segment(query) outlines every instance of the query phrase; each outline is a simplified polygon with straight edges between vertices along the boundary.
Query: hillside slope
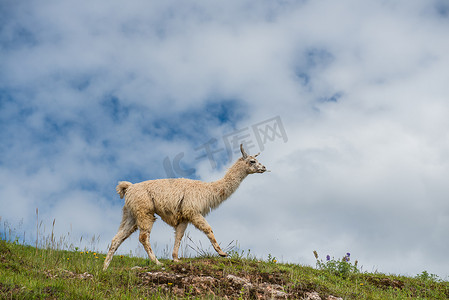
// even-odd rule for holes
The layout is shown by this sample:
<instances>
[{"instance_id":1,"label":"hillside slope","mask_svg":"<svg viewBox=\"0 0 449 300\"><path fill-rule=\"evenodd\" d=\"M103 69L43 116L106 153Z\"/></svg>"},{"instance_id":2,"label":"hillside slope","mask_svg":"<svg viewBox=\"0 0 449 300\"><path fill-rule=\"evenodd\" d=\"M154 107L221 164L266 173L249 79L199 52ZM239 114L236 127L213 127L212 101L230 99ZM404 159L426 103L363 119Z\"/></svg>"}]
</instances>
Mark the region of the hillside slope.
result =
<instances>
[{"instance_id":1,"label":"hillside slope","mask_svg":"<svg viewBox=\"0 0 449 300\"><path fill-rule=\"evenodd\" d=\"M86 251L73 251L42 249L0 241L0 299L103 299L107 298L120 299L299 299L406 299L414 298L427 299L449 299L449 283L441 281L425 272L416 278L359 272L355 269L341 270L334 268L323 268L319 270L310 267L291 264L281 264L271 257L265 262L234 253L229 258L209 257L183 259L179 264L163 259L164 266L156 266L145 259L123 256L115 256L107 272L102 271L103 254Z\"/></svg>"}]
</instances>

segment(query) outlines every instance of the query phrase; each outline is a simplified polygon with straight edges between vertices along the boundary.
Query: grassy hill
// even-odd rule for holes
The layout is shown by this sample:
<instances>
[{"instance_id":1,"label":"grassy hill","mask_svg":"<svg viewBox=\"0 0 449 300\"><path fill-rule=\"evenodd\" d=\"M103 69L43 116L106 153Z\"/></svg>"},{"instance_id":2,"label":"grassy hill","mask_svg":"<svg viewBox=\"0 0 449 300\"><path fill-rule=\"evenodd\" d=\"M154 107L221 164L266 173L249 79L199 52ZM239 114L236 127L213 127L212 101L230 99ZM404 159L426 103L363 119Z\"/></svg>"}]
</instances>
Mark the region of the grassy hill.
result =
<instances>
[{"instance_id":1,"label":"grassy hill","mask_svg":"<svg viewBox=\"0 0 449 300\"><path fill-rule=\"evenodd\" d=\"M449 299L449 282L439 280L436 276L424 272L414 278L373 273L362 273L357 270L357 266L344 259L323 261L317 258L317 268L292 264L280 264L272 256L263 261L234 252L227 258L208 256L184 259L179 263L163 260L164 266L156 266L146 259L116 255L106 273L101 270L105 254L86 251L72 251L48 249L41 249L0 240L0 299L149 299L334 299L423 299Z\"/></svg>"}]
</instances>

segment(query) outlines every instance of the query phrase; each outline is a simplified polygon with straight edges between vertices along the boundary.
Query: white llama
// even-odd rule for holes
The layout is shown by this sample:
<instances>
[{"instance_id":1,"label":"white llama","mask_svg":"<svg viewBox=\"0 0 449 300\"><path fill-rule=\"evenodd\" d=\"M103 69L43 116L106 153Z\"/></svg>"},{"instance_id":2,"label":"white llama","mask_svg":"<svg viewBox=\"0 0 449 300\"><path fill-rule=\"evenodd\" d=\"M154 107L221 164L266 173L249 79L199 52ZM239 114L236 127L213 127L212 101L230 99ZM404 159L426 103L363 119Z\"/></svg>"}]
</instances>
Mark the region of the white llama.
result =
<instances>
[{"instance_id":1,"label":"white llama","mask_svg":"<svg viewBox=\"0 0 449 300\"><path fill-rule=\"evenodd\" d=\"M157 264L160 264L152 250L149 240L151 230L156 218L154 214L159 215L163 221L175 228L175 241L172 256L174 261L178 261L178 252L181 240L188 224L191 223L206 234L215 250L221 256L228 256L221 249L215 238L211 227L204 218L211 210L217 207L237 189L244 178L249 174L267 172L266 168L255 159L258 154L252 156L248 155L240 144L241 156L229 169L222 179L210 183L182 178L174 179L165 179L151 180L133 184L129 182L123 181L118 184L116 189L121 198L125 197L122 220L118 232L112 240L110 248L104 263L104 271L108 268L113 255L122 242L138 229L140 230L139 240L143 245L150 259Z\"/></svg>"}]
</instances>

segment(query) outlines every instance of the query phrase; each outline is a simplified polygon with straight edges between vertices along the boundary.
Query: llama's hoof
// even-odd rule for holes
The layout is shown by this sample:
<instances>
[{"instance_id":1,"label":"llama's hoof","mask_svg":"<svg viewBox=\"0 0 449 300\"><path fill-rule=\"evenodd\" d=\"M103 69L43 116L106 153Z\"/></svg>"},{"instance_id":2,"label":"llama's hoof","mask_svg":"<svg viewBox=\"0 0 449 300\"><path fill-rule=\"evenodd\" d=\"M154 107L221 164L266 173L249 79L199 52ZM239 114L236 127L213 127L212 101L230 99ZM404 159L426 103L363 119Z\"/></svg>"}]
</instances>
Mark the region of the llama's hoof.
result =
<instances>
[{"instance_id":1,"label":"llama's hoof","mask_svg":"<svg viewBox=\"0 0 449 300\"><path fill-rule=\"evenodd\" d=\"M222 257L227 257L228 256L227 253L223 252L221 252L218 254Z\"/></svg>"}]
</instances>

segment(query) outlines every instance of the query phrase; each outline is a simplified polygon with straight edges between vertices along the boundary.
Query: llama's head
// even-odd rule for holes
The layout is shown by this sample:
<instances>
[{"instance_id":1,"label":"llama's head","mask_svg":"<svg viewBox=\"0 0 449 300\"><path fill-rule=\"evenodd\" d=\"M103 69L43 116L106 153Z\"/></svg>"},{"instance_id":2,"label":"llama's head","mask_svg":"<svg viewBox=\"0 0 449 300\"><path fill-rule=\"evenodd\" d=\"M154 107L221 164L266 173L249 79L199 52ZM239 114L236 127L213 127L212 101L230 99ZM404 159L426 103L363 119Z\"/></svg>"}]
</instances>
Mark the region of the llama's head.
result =
<instances>
[{"instance_id":1,"label":"llama's head","mask_svg":"<svg viewBox=\"0 0 449 300\"><path fill-rule=\"evenodd\" d=\"M257 161L256 157L261 153L259 153L253 156L247 154L243 148L243 146L241 143L240 148L242 154L242 158L241 158L246 164L247 168L247 172L248 174L259 173L263 173L267 171L266 167Z\"/></svg>"}]
</instances>

